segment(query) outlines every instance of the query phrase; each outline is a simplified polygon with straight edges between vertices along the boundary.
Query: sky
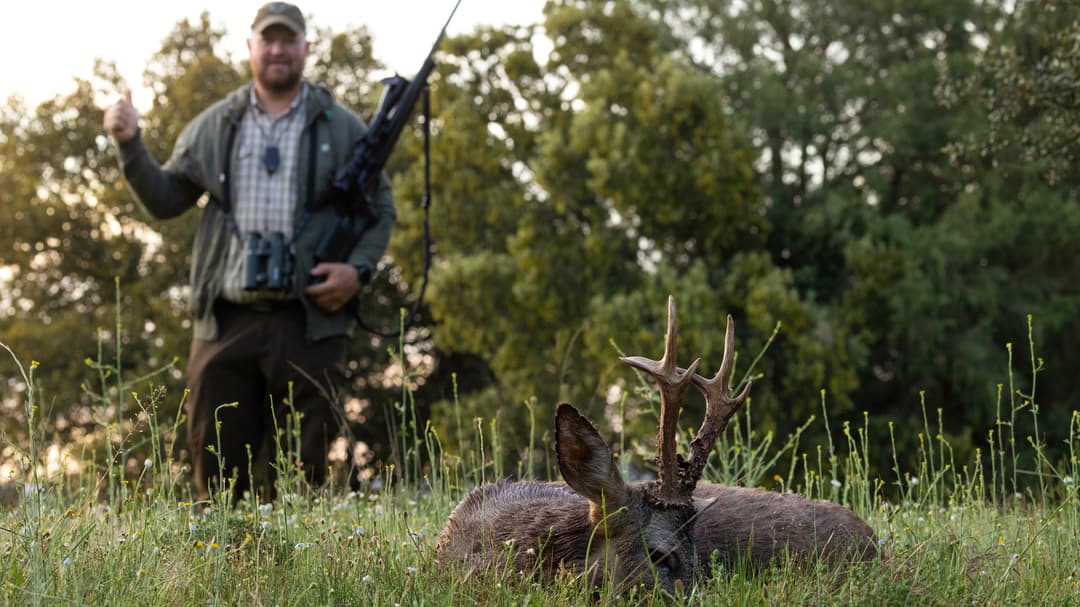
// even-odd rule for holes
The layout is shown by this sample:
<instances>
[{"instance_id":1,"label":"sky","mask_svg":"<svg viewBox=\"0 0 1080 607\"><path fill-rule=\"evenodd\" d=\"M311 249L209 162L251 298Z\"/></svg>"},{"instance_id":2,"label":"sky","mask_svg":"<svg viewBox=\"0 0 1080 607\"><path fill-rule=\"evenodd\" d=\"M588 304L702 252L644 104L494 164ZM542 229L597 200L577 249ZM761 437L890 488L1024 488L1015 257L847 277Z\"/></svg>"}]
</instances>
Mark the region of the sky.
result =
<instances>
[{"instance_id":1,"label":"sky","mask_svg":"<svg viewBox=\"0 0 1080 607\"><path fill-rule=\"evenodd\" d=\"M0 103L13 94L21 95L30 106L74 89L73 77L92 78L94 59L113 60L132 88L136 106L149 107L149 94L141 88L144 66L178 22L185 18L197 20L202 12L208 11L212 25L226 29L225 47L235 60L247 59L246 39L260 0L244 1L176 0L168 3L145 0L94 0L87 2L47 0L23 0L4 4L5 32L0 37L0 57L5 58L0 73ZM365 24L373 37L375 56L390 68L409 79L418 70L454 6L453 0L301 0L296 3L308 19L310 33L316 27L330 27L335 33ZM525 24L541 22L544 0L463 0L448 28L449 35L471 31L478 25Z\"/></svg>"}]
</instances>

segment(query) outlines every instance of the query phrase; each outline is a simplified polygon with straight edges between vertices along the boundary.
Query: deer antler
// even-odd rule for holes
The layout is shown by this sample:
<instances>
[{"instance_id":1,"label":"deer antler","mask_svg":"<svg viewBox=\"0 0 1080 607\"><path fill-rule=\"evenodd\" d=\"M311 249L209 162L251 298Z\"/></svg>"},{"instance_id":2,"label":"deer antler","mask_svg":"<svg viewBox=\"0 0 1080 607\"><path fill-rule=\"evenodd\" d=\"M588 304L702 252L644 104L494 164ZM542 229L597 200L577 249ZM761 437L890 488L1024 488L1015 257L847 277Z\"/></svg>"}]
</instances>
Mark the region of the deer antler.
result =
<instances>
[{"instance_id":1,"label":"deer antler","mask_svg":"<svg viewBox=\"0 0 1080 607\"><path fill-rule=\"evenodd\" d=\"M661 504L680 505L690 500L693 486L686 492L683 487L685 461L680 461L676 451L677 421L685 389L695 376L700 359L695 360L687 370L679 369L676 364L677 322L674 297L669 295L667 309L668 317L663 359L655 360L637 356L620 358L626 363L652 376L656 382L661 395L661 417L657 440L659 475L658 491L655 496Z\"/></svg>"},{"instance_id":2,"label":"deer antler","mask_svg":"<svg viewBox=\"0 0 1080 607\"><path fill-rule=\"evenodd\" d=\"M729 389L730 378L733 368L733 318L727 315L724 351L721 367L713 378L707 379L697 374L693 375L693 382L705 397L706 403L705 419L691 443L691 455L689 465L689 475L694 484L699 480L709 455L716 441L725 428L729 420L743 403L748 395L752 385L750 380L739 395L732 397Z\"/></svg>"},{"instance_id":3,"label":"deer antler","mask_svg":"<svg viewBox=\"0 0 1080 607\"><path fill-rule=\"evenodd\" d=\"M702 473L710 452L730 419L745 400L751 389L751 381L738 396L731 397L729 384L733 366L733 318L728 314L723 359L719 370L713 378L707 379L695 373L701 359L696 359L688 369L680 369L676 363L677 324L674 297L668 296L668 324L663 358L658 361L637 356L620 358L625 362L652 376L659 388L661 399L661 418L657 441L657 460L659 468L659 482L653 497L661 504L681 505L691 501L694 488ZM702 392L706 401L705 418L691 444L691 456L688 462L676 453L677 422L685 389L691 381Z\"/></svg>"}]
</instances>

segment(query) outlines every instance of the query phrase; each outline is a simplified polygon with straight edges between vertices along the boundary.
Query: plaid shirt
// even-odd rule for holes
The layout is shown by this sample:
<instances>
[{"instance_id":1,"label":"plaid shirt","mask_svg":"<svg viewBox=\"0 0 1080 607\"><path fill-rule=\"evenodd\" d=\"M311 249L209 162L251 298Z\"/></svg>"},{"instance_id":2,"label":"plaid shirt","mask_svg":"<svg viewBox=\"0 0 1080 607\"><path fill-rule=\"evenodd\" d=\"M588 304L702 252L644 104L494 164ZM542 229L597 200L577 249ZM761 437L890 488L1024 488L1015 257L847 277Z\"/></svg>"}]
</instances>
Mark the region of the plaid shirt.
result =
<instances>
[{"instance_id":1,"label":"plaid shirt","mask_svg":"<svg viewBox=\"0 0 1080 607\"><path fill-rule=\"evenodd\" d=\"M257 232L266 240L273 232L282 232L286 244L290 244L293 236L293 220L298 194L297 186L299 143L303 127L309 85L305 82L300 93L285 113L275 119L268 115L258 100L252 86L250 110L242 116L232 161L233 211L237 228L246 241L250 232ZM284 293L245 290L245 243L235 237L230 241L222 297L234 303L250 303L254 301L284 298ZM271 173L267 163L268 151L276 146L280 160L276 169Z\"/></svg>"}]
</instances>

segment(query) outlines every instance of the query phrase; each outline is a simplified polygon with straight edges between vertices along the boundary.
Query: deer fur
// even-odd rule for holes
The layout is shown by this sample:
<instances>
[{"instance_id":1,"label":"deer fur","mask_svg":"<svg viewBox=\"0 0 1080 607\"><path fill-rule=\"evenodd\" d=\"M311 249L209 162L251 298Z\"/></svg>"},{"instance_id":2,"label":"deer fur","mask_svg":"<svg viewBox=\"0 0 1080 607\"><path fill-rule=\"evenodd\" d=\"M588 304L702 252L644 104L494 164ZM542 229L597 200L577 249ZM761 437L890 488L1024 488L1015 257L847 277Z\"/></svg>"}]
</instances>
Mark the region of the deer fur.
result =
<instances>
[{"instance_id":1,"label":"deer fur","mask_svg":"<svg viewBox=\"0 0 1080 607\"><path fill-rule=\"evenodd\" d=\"M712 561L715 552L716 562L730 569L748 565L751 569L760 569L789 559L798 564L824 563L830 566L840 566L847 563L872 560L878 554L875 535L871 527L852 511L835 503L761 489L705 483L699 483L695 490L695 498L711 503L698 514L694 524L695 551L699 566L706 568Z\"/></svg>"}]
</instances>

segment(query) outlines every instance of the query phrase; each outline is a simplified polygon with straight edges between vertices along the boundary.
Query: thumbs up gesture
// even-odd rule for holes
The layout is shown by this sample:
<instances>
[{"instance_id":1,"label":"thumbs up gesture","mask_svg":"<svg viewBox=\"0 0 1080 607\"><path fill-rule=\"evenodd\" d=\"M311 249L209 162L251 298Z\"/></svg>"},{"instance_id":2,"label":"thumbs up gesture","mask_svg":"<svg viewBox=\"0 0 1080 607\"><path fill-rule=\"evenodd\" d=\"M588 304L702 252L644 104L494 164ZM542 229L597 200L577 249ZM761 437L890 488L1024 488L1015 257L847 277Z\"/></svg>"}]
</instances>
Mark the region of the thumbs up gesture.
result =
<instances>
[{"instance_id":1,"label":"thumbs up gesture","mask_svg":"<svg viewBox=\"0 0 1080 607\"><path fill-rule=\"evenodd\" d=\"M104 116L104 131L119 143L123 143L133 139L138 130L138 113L132 104L131 89L126 89L122 98L106 109Z\"/></svg>"}]
</instances>

